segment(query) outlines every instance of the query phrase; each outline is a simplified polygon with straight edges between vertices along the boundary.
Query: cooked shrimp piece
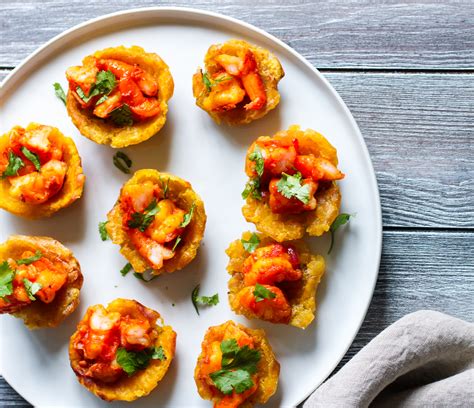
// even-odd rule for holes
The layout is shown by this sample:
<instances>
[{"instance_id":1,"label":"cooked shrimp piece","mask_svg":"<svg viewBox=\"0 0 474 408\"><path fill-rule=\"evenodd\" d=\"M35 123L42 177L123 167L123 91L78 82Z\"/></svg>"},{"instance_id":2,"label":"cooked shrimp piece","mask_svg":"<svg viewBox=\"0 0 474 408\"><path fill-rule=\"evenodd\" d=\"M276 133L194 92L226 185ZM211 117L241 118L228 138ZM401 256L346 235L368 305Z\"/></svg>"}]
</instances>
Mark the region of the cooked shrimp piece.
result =
<instances>
[{"instance_id":1,"label":"cooked shrimp piece","mask_svg":"<svg viewBox=\"0 0 474 408\"><path fill-rule=\"evenodd\" d=\"M180 226L184 219L186 212L175 205L173 201L166 199L161 201L157 204L160 209L147 229L145 233L155 241L162 244L174 240L184 230Z\"/></svg>"},{"instance_id":2,"label":"cooked shrimp piece","mask_svg":"<svg viewBox=\"0 0 474 408\"><path fill-rule=\"evenodd\" d=\"M311 154L309 155L299 155L296 159L294 165L297 170L301 173L304 178L311 178L315 181L323 180L324 181L329 181L338 180L344 178L344 174L332 163L328 160L320 157L316 157Z\"/></svg>"},{"instance_id":3,"label":"cooked shrimp piece","mask_svg":"<svg viewBox=\"0 0 474 408\"><path fill-rule=\"evenodd\" d=\"M131 229L129 233L133 244L137 250L150 264L154 269L158 269L162 268L164 260L170 259L174 256L174 252L163 245L148 237L136 229Z\"/></svg>"},{"instance_id":4,"label":"cooked shrimp piece","mask_svg":"<svg viewBox=\"0 0 474 408\"><path fill-rule=\"evenodd\" d=\"M120 199L121 203L126 207L126 206L130 205L134 212L143 212L146 208L152 201L156 195L158 195L160 191L159 186L150 182L145 182L142 184L135 184L127 185L127 184L123 187L122 192Z\"/></svg>"},{"instance_id":5,"label":"cooked shrimp piece","mask_svg":"<svg viewBox=\"0 0 474 408\"><path fill-rule=\"evenodd\" d=\"M117 109L123 104L122 99L122 95L119 91L114 91L109 95L105 101L97 105L96 106L93 111L94 115L95 115L101 118L107 118L113 110Z\"/></svg>"},{"instance_id":6,"label":"cooked shrimp piece","mask_svg":"<svg viewBox=\"0 0 474 408\"><path fill-rule=\"evenodd\" d=\"M11 185L10 190L11 195L25 202L40 204L45 202L54 195L59 192L63 185L67 170L67 166L65 162L56 160L52 160L41 166L40 172L33 172L23 176L13 177L10 178Z\"/></svg>"},{"instance_id":7,"label":"cooked shrimp piece","mask_svg":"<svg viewBox=\"0 0 474 408\"><path fill-rule=\"evenodd\" d=\"M278 287L269 285L261 285L276 296L272 298L265 298L259 301L258 302L254 294L255 286L245 286L237 295L239 303L245 308L249 310L258 317L264 320L276 323L288 323L292 312L291 307L282 291Z\"/></svg>"},{"instance_id":8,"label":"cooked shrimp piece","mask_svg":"<svg viewBox=\"0 0 474 408\"><path fill-rule=\"evenodd\" d=\"M154 329L152 329L148 320L130 319L122 319L120 326L121 340L121 344L125 346L131 346L135 348L142 349L150 347L153 345L154 338L156 338L156 334Z\"/></svg>"},{"instance_id":9,"label":"cooked shrimp piece","mask_svg":"<svg viewBox=\"0 0 474 408\"><path fill-rule=\"evenodd\" d=\"M271 209L274 213L287 214L295 214L316 209L317 201L314 195L316 192L319 185L311 179L303 179L301 183L302 186L308 186L308 194L309 200L307 204L295 197L287 198L279 191L278 186L280 179L272 179L269 185L269 192L270 194L268 202Z\"/></svg>"},{"instance_id":10,"label":"cooked shrimp piece","mask_svg":"<svg viewBox=\"0 0 474 408\"><path fill-rule=\"evenodd\" d=\"M71 67L66 70L66 77L69 83L72 90L76 93L75 90L78 86L81 88L85 95L89 95L92 86L96 81L96 77L99 70L96 65L97 61L95 57L87 57L83 62L83 66L75 66ZM79 98L80 101L84 102Z\"/></svg>"},{"instance_id":11,"label":"cooked shrimp piece","mask_svg":"<svg viewBox=\"0 0 474 408\"><path fill-rule=\"evenodd\" d=\"M244 282L246 286L255 285L256 283L263 284L273 284L284 281L293 281L301 279L302 273L299 267L299 260L295 250L291 247L285 247L280 244L272 244L264 247L257 248L243 263L242 271L244 275Z\"/></svg>"}]
</instances>

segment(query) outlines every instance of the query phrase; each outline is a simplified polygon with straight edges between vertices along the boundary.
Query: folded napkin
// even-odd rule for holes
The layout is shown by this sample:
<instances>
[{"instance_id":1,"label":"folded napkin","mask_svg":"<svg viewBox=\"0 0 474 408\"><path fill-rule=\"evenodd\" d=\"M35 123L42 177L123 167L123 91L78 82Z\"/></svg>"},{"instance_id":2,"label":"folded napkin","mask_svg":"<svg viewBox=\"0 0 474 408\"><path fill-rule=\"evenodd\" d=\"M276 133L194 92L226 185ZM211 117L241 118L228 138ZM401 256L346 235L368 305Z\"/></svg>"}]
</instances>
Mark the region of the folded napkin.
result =
<instances>
[{"instance_id":1,"label":"folded napkin","mask_svg":"<svg viewBox=\"0 0 474 408\"><path fill-rule=\"evenodd\" d=\"M424 310L407 315L383 331L367 345L336 374L316 390L303 405L304 408L363 407L474 407L474 324L457 319L438 312Z\"/></svg>"}]
</instances>

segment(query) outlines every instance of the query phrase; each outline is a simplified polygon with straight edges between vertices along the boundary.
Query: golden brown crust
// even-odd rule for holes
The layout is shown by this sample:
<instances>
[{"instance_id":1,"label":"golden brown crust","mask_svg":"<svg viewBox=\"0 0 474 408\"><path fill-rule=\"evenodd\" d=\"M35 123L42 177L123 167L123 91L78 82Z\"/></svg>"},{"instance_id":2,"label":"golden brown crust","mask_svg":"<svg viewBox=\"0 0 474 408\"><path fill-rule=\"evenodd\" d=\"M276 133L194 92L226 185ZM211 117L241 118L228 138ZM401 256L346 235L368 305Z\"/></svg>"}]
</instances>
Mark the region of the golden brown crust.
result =
<instances>
[{"instance_id":1,"label":"golden brown crust","mask_svg":"<svg viewBox=\"0 0 474 408\"><path fill-rule=\"evenodd\" d=\"M31 329L51 327L56 327L68 316L76 309L79 303L79 296L83 281L83 277L80 269L80 265L70 250L54 239L47 237L11 235L7 241L0 245L0 263L9 258L20 259L25 250L33 252L40 250L43 256L55 262L61 262L68 273L66 284L57 292L54 300L49 305L38 300L30 304L23 307L12 314L16 317L23 319L26 326Z\"/></svg>"},{"instance_id":2,"label":"golden brown crust","mask_svg":"<svg viewBox=\"0 0 474 408\"><path fill-rule=\"evenodd\" d=\"M119 148L140 143L152 137L165 125L168 108L168 100L172 97L174 90L174 82L168 66L156 53L146 53L143 48L136 46L128 47L121 46L108 48L96 52L92 55L97 58L110 58L119 60L132 65L136 64L153 76L159 85L158 98L160 105L160 114L148 120L137 122L130 126L120 127L96 117L91 113L82 108L69 90L67 97L67 111L73 122L82 135L99 144L106 144L115 148Z\"/></svg>"},{"instance_id":3,"label":"golden brown crust","mask_svg":"<svg viewBox=\"0 0 474 408\"><path fill-rule=\"evenodd\" d=\"M191 262L195 257L204 233L207 216L206 215L203 202L199 196L192 188L190 183L176 176L166 173L162 173L153 169L144 169L136 172L131 179L127 181L124 185L139 184L150 181L161 186L161 182L169 182L168 187L168 196L180 208L188 212L194 203L195 206L193 216L190 223L186 228L182 236L182 240L175 253L174 257L165 261L161 269L152 271L155 276L164 273L170 273L183 268ZM118 201L107 216L109 221L106 227L108 233L113 243L121 246L120 252L129 261L135 271L141 273L151 268L147 261L138 253L122 225L123 213Z\"/></svg>"},{"instance_id":4,"label":"golden brown crust","mask_svg":"<svg viewBox=\"0 0 474 408\"><path fill-rule=\"evenodd\" d=\"M316 307L316 290L325 271L325 263L324 258L320 255L314 255L310 253L306 244L301 240L287 242L292 245L297 249L302 266L303 275L302 280L295 282L288 282L286 286L282 287L291 307L292 312L289 324L304 329L314 320ZM242 307L238 299L237 294L245 287L244 278L242 271L244 262L250 254L244 248L240 239L232 242L227 249L226 252L229 257L229 261L227 269L231 277L228 283L229 291L229 302L232 310L237 313L245 316L250 319L256 319L260 318L246 308ZM260 240L258 247L262 247L275 243L276 241L262 234L256 233ZM252 234L251 232L244 232L241 239L249 240Z\"/></svg>"},{"instance_id":5,"label":"golden brown crust","mask_svg":"<svg viewBox=\"0 0 474 408\"><path fill-rule=\"evenodd\" d=\"M266 337L264 330L258 329L251 329L230 320L220 325L210 327L207 331L203 340L203 344L215 341L222 341L222 334L228 325L236 326L254 339L255 348L261 351L261 358L258 364L257 369L259 380L257 390L240 407L251 407L257 404L265 404L269 399L277 390L280 366ZM198 358L194 374L196 385L201 398L212 401L216 403L223 397L215 392L200 375L200 366L205 357L202 351Z\"/></svg>"},{"instance_id":6,"label":"golden brown crust","mask_svg":"<svg viewBox=\"0 0 474 408\"><path fill-rule=\"evenodd\" d=\"M254 54L258 67L258 71L263 81L267 98L267 102L264 108L257 110L245 110L242 106L232 110L224 112L219 112L207 111L214 121L219 124L223 122L229 125L244 125L262 117L277 106L280 100L280 95L277 88L279 81L284 77L284 71L277 57L264 48L253 45L242 40L230 40L222 44L212 45L207 51L204 62L206 71L212 74L223 69L213 59L218 55L224 53L235 55L242 50L244 51L250 49ZM205 110L202 103L202 99L196 94L196 90L193 90L197 105Z\"/></svg>"},{"instance_id":7,"label":"golden brown crust","mask_svg":"<svg viewBox=\"0 0 474 408\"><path fill-rule=\"evenodd\" d=\"M53 128L53 131L50 136L51 140L63 148L63 160L67 165L67 171L64 183L60 191L49 200L42 204L34 204L23 202L10 194L10 182L6 179L0 179L0 208L18 216L33 219L50 216L61 209L67 207L81 197L85 180L80 157L75 144L72 139L63 135L57 128ZM9 145L9 132L0 137L0 151L2 151ZM30 123L26 128L27 132L43 125L35 123ZM19 128L18 126L11 129Z\"/></svg>"},{"instance_id":8,"label":"golden brown crust","mask_svg":"<svg viewBox=\"0 0 474 408\"><path fill-rule=\"evenodd\" d=\"M315 210L296 214L274 214L265 200L257 200L249 196L242 208L242 212L246 220L255 224L257 230L280 242L302 238L306 232L312 236L319 236L328 231L332 223L338 215L341 202L341 195L338 185L334 182L329 182L327 186L320 186L315 195L318 204ZM302 130L297 125L293 125L287 130L278 132L274 137L287 135L298 140L300 154L313 154L317 157L322 157L337 165L338 161L336 149L320 134L312 129Z\"/></svg>"},{"instance_id":9,"label":"golden brown crust","mask_svg":"<svg viewBox=\"0 0 474 408\"><path fill-rule=\"evenodd\" d=\"M165 375L175 355L176 341L176 335L171 326L160 326L158 338L154 347L162 347L166 358L165 360L151 360L148 366L144 370L140 370L130 377L125 376L115 383L109 384L104 383L79 375L77 377L79 382L86 388L94 394L104 400L109 401L119 400L126 401L132 401L147 395L155 388ZM122 299L116 299L108 305L107 310L110 312L116 311L123 315L128 314L133 316L136 308L145 307L134 300ZM75 332L70 339L69 350L69 355L72 369L79 363L81 358L77 351L73 346L76 339L79 334Z\"/></svg>"}]
</instances>

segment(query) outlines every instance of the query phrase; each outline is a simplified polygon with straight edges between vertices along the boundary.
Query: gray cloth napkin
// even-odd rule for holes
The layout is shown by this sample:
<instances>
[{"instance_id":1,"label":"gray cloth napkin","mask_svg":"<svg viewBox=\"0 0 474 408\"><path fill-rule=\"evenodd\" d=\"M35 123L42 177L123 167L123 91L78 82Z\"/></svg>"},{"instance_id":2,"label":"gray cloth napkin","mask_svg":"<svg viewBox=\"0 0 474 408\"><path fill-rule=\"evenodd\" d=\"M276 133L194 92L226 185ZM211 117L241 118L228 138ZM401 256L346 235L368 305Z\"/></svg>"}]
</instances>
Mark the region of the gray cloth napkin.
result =
<instances>
[{"instance_id":1,"label":"gray cloth napkin","mask_svg":"<svg viewBox=\"0 0 474 408\"><path fill-rule=\"evenodd\" d=\"M303 408L328 407L425 407L474 407L474 324L457 319L438 312L424 310L407 315L386 329L370 342L335 375L317 389L304 404Z\"/></svg>"}]
</instances>

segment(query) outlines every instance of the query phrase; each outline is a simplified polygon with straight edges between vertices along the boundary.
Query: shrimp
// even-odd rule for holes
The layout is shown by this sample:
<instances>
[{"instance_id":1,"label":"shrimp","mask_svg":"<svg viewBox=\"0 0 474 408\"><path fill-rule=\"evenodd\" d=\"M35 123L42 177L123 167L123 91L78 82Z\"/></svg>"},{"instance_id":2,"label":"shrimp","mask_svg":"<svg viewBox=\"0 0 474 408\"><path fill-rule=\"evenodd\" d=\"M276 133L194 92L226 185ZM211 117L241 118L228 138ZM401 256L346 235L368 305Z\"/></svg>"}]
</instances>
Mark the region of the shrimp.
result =
<instances>
[{"instance_id":1,"label":"shrimp","mask_svg":"<svg viewBox=\"0 0 474 408\"><path fill-rule=\"evenodd\" d=\"M142 257L146 259L154 269L162 269L164 260L171 259L175 253L170 249L148 237L136 229L131 229L129 233L133 244Z\"/></svg>"},{"instance_id":2,"label":"shrimp","mask_svg":"<svg viewBox=\"0 0 474 408\"><path fill-rule=\"evenodd\" d=\"M112 111L122 106L122 94L117 91L113 91L105 100L105 101L95 106L94 111L93 109L93 114L101 118L107 118Z\"/></svg>"},{"instance_id":3,"label":"shrimp","mask_svg":"<svg viewBox=\"0 0 474 408\"><path fill-rule=\"evenodd\" d=\"M309 199L306 204L295 197L287 198L279 191L278 186L280 179L271 179L269 186L270 197L269 197L268 203L273 213L282 214L295 214L316 209L317 201L314 196L319 185L311 179L303 179L301 186L308 186L308 195Z\"/></svg>"},{"instance_id":4,"label":"shrimp","mask_svg":"<svg viewBox=\"0 0 474 408\"><path fill-rule=\"evenodd\" d=\"M272 244L264 247L258 248L244 261L242 269L244 276L244 282L247 287L257 283L262 284L272 284L284 281L295 281L301 279L302 273L299 267L299 260L296 251L291 247L285 247L280 244Z\"/></svg>"},{"instance_id":5,"label":"shrimp","mask_svg":"<svg viewBox=\"0 0 474 408\"><path fill-rule=\"evenodd\" d=\"M71 67L66 70L66 77L70 85L70 89L74 91L73 95L77 96L78 100L83 106L88 105L81 98L76 95L75 91L77 87L81 88L85 95L89 95L90 90L96 81L96 77L99 71L97 67L97 59L94 57L87 57L83 62L83 66L75 66Z\"/></svg>"},{"instance_id":6,"label":"shrimp","mask_svg":"<svg viewBox=\"0 0 474 408\"><path fill-rule=\"evenodd\" d=\"M160 211L156 214L154 219L146 231L146 234L152 238L155 241L162 244L174 240L184 230L180 226L184 219L186 212L178 207L170 199L160 200L158 204Z\"/></svg>"},{"instance_id":7,"label":"shrimp","mask_svg":"<svg viewBox=\"0 0 474 408\"><path fill-rule=\"evenodd\" d=\"M244 106L244 110L259 110L263 108L267 102L267 98L263 81L258 71L258 66L252 51L247 50L244 55L236 56L221 54L215 57L216 62L223 67L226 72L230 75L238 77L241 79L243 87L251 102Z\"/></svg>"},{"instance_id":8,"label":"shrimp","mask_svg":"<svg viewBox=\"0 0 474 408\"><path fill-rule=\"evenodd\" d=\"M41 166L40 172L32 172L26 175L8 178L11 184L10 189L10 194L24 202L36 204L41 204L47 201L53 196L59 192L63 185L67 170L67 166L65 162L55 160L51 160Z\"/></svg>"},{"instance_id":9,"label":"shrimp","mask_svg":"<svg viewBox=\"0 0 474 408\"><path fill-rule=\"evenodd\" d=\"M268 290L276 296L272 298L268 298L258 301L257 300L254 294L255 286L247 286L240 290L240 291L237 295L237 299L241 306L249 310L261 319L276 323L288 323L290 319L292 311L288 301L282 291L278 287L270 285L262 285Z\"/></svg>"},{"instance_id":10,"label":"shrimp","mask_svg":"<svg viewBox=\"0 0 474 408\"><path fill-rule=\"evenodd\" d=\"M294 165L297 170L301 173L304 178L311 178L315 181L323 180L324 181L329 181L338 180L344 178L344 174L339 170L337 168L333 163L326 159L309 154L310 155L299 155L296 159Z\"/></svg>"},{"instance_id":11,"label":"shrimp","mask_svg":"<svg viewBox=\"0 0 474 408\"><path fill-rule=\"evenodd\" d=\"M234 109L240 103L244 100L246 94L244 90L242 89L238 80L232 77L227 77L220 82L214 82L209 94L203 101L203 107L208 110L215 111L226 111ZM223 78L221 74L214 79L219 81L219 77Z\"/></svg>"},{"instance_id":12,"label":"shrimp","mask_svg":"<svg viewBox=\"0 0 474 408\"><path fill-rule=\"evenodd\" d=\"M136 65L131 65L121 61L112 59L100 59L98 62L98 68L105 70L110 70L118 79L128 78L132 79L136 83L143 94L150 96L156 96L158 92L158 85L153 76Z\"/></svg>"},{"instance_id":13,"label":"shrimp","mask_svg":"<svg viewBox=\"0 0 474 408\"><path fill-rule=\"evenodd\" d=\"M142 184L136 185L125 185L122 191L120 200L123 207L126 212L128 206L135 212L143 212L150 203L151 203L155 196L159 195L160 189L158 185L156 185L149 181L147 181Z\"/></svg>"},{"instance_id":14,"label":"shrimp","mask_svg":"<svg viewBox=\"0 0 474 408\"><path fill-rule=\"evenodd\" d=\"M266 136L261 136L249 147L247 155L245 169L248 176L252 178L257 177L256 166L256 161L250 159L251 154L259 150L264 161L264 171L263 178L267 179L272 176L279 176L284 172L293 172L294 164L297 156L296 141L289 138L274 138Z\"/></svg>"},{"instance_id":15,"label":"shrimp","mask_svg":"<svg viewBox=\"0 0 474 408\"><path fill-rule=\"evenodd\" d=\"M122 319L120 326L121 344L124 346L131 346L137 349L142 349L147 348L153 345L156 338L156 331L152 329L148 320L130 319Z\"/></svg>"},{"instance_id":16,"label":"shrimp","mask_svg":"<svg viewBox=\"0 0 474 408\"><path fill-rule=\"evenodd\" d=\"M155 98L149 98L145 97L137 84L129 77L123 77L119 83L119 88L123 102L129 105L131 111L137 116L143 119L155 116L160 113L160 108L159 101Z\"/></svg>"}]
</instances>

